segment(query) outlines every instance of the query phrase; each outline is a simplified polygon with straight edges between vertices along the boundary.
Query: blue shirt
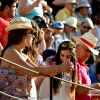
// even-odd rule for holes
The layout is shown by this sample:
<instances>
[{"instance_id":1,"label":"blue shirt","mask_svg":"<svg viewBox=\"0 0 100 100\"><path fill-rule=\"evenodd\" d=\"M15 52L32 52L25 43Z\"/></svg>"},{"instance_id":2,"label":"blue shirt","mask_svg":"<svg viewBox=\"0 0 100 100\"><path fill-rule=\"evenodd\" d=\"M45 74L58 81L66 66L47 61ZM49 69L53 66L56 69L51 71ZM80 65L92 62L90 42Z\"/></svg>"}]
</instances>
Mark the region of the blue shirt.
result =
<instances>
[{"instance_id":1,"label":"blue shirt","mask_svg":"<svg viewBox=\"0 0 100 100\"><path fill-rule=\"evenodd\" d=\"M89 76L91 80L91 83L95 83L100 81L99 80L96 73L92 73L94 74L90 74Z\"/></svg>"},{"instance_id":2,"label":"blue shirt","mask_svg":"<svg viewBox=\"0 0 100 100\"><path fill-rule=\"evenodd\" d=\"M43 9L41 4L37 7L35 7L26 15L22 17L26 17L30 19L31 19L36 16L44 17L43 16ZM31 5L33 3L29 0L27 0L28 5ZM16 16L21 16L19 12L19 6L18 8L18 15Z\"/></svg>"}]
</instances>

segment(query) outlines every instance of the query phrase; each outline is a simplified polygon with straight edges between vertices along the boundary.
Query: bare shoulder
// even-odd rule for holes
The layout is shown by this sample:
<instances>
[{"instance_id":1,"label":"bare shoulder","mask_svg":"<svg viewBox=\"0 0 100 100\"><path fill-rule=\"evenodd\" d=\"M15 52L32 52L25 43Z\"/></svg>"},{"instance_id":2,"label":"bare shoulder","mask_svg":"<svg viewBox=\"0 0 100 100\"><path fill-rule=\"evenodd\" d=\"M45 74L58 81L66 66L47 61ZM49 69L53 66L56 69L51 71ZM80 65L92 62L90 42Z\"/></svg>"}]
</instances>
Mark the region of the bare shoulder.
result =
<instances>
[{"instance_id":1,"label":"bare shoulder","mask_svg":"<svg viewBox=\"0 0 100 100\"><path fill-rule=\"evenodd\" d=\"M21 55L20 54L17 50L8 48L4 53L3 57L6 59L10 60L11 61L15 61L21 59Z\"/></svg>"}]
</instances>

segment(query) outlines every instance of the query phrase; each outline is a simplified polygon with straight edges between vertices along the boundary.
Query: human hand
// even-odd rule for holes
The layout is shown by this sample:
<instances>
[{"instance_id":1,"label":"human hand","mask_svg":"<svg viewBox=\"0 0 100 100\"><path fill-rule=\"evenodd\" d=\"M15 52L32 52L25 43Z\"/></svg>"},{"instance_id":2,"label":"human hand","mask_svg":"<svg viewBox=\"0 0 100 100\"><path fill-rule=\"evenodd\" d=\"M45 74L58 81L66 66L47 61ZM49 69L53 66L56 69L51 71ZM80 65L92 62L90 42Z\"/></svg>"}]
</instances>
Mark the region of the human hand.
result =
<instances>
[{"instance_id":1,"label":"human hand","mask_svg":"<svg viewBox=\"0 0 100 100\"><path fill-rule=\"evenodd\" d=\"M40 33L43 40L44 40L44 37L45 33L41 28Z\"/></svg>"},{"instance_id":2,"label":"human hand","mask_svg":"<svg viewBox=\"0 0 100 100\"><path fill-rule=\"evenodd\" d=\"M36 6L34 7L38 7L41 2L41 0L32 0L34 1L33 4L34 5Z\"/></svg>"},{"instance_id":3,"label":"human hand","mask_svg":"<svg viewBox=\"0 0 100 100\"><path fill-rule=\"evenodd\" d=\"M73 71L74 70L74 66L72 62L65 61L67 62L63 62L61 65L61 72L67 72L68 73Z\"/></svg>"}]
</instances>

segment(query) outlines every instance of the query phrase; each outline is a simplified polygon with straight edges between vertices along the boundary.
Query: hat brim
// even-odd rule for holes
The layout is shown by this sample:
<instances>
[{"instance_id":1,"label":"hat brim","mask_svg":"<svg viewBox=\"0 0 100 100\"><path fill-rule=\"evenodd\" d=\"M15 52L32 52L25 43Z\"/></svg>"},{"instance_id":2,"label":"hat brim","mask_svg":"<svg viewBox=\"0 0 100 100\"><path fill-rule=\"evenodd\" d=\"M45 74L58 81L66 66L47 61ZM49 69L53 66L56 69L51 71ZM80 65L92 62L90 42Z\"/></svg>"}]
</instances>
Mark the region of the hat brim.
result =
<instances>
[{"instance_id":1,"label":"hat brim","mask_svg":"<svg viewBox=\"0 0 100 100\"><path fill-rule=\"evenodd\" d=\"M8 26L6 29L7 33L8 32L15 29L30 29L34 31L32 32L37 32L35 29L28 26L22 25L14 25L12 26Z\"/></svg>"},{"instance_id":2,"label":"hat brim","mask_svg":"<svg viewBox=\"0 0 100 100\"><path fill-rule=\"evenodd\" d=\"M100 63L100 59L98 59L93 62L97 63Z\"/></svg>"},{"instance_id":3,"label":"hat brim","mask_svg":"<svg viewBox=\"0 0 100 100\"><path fill-rule=\"evenodd\" d=\"M81 4L83 5L78 5L74 8L76 9L82 7L90 8L90 5L88 4Z\"/></svg>"},{"instance_id":4,"label":"hat brim","mask_svg":"<svg viewBox=\"0 0 100 100\"><path fill-rule=\"evenodd\" d=\"M87 48L88 46L88 48L93 54L98 55L99 53L99 51L92 49L94 48L89 47L89 45L88 45L82 41L79 37L75 36L72 37L75 42L81 41L79 42L83 43Z\"/></svg>"},{"instance_id":5,"label":"hat brim","mask_svg":"<svg viewBox=\"0 0 100 100\"><path fill-rule=\"evenodd\" d=\"M73 28L77 29L77 26L74 26L66 23L66 25L67 25Z\"/></svg>"},{"instance_id":6,"label":"hat brim","mask_svg":"<svg viewBox=\"0 0 100 100\"><path fill-rule=\"evenodd\" d=\"M50 28L42 28L43 31L48 31L55 32L55 30Z\"/></svg>"},{"instance_id":7,"label":"hat brim","mask_svg":"<svg viewBox=\"0 0 100 100\"><path fill-rule=\"evenodd\" d=\"M76 5L80 3L77 2L65 2L68 3L76 4Z\"/></svg>"}]
</instances>

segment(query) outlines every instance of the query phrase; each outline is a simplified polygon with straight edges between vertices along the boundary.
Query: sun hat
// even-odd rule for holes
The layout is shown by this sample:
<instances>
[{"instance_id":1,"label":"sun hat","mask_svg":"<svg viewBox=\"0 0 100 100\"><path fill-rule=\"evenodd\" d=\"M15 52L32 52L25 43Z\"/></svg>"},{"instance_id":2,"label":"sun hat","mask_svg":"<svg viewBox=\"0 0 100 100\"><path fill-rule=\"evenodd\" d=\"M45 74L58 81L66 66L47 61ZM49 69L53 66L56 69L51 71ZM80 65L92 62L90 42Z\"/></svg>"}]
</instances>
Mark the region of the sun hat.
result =
<instances>
[{"instance_id":1,"label":"sun hat","mask_svg":"<svg viewBox=\"0 0 100 100\"><path fill-rule=\"evenodd\" d=\"M16 17L14 18L10 21L9 25L6 29L7 33L8 32L15 29L32 29L34 33L35 32L38 32L33 28L32 27L31 20L25 17Z\"/></svg>"},{"instance_id":2,"label":"sun hat","mask_svg":"<svg viewBox=\"0 0 100 100\"><path fill-rule=\"evenodd\" d=\"M46 26L42 28L40 28L44 31L48 31L55 32L55 30L51 28L46 24Z\"/></svg>"},{"instance_id":3,"label":"sun hat","mask_svg":"<svg viewBox=\"0 0 100 100\"><path fill-rule=\"evenodd\" d=\"M56 32L55 31L55 30L49 27L45 28L40 28L44 31Z\"/></svg>"},{"instance_id":4,"label":"sun hat","mask_svg":"<svg viewBox=\"0 0 100 100\"><path fill-rule=\"evenodd\" d=\"M93 23L91 19L89 18L85 18L81 21L87 24L90 28L93 28Z\"/></svg>"},{"instance_id":5,"label":"sun hat","mask_svg":"<svg viewBox=\"0 0 100 100\"><path fill-rule=\"evenodd\" d=\"M89 9L90 5L88 2L82 1L81 2L77 2L79 3L75 6L75 9L82 7L88 7Z\"/></svg>"},{"instance_id":6,"label":"sun hat","mask_svg":"<svg viewBox=\"0 0 100 100\"><path fill-rule=\"evenodd\" d=\"M65 24L72 27L77 29L77 19L74 17L68 17L66 21L64 21Z\"/></svg>"},{"instance_id":7,"label":"sun hat","mask_svg":"<svg viewBox=\"0 0 100 100\"><path fill-rule=\"evenodd\" d=\"M64 28L64 24L60 21L56 21L54 24L54 28L64 29L62 28Z\"/></svg>"},{"instance_id":8,"label":"sun hat","mask_svg":"<svg viewBox=\"0 0 100 100\"><path fill-rule=\"evenodd\" d=\"M79 41L89 48L89 51L90 49L92 53L96 55L100 54L99 53L99 51L95 50L94 49L97 43L98 39L89 31L90 32L87 32L80 37L74 36L72 37L74 41L78 42Z\"/></svg>"},{"instance_id":9,"label":"sun hat","mask_svg":"<svg viewBox=\"0 0 100 100\"><path fill-rule=\"evenodd\" d=\"M66 3L72 3L77 4L79 3L75 0L66 0Z\"/></svg>"}]
</instances>

